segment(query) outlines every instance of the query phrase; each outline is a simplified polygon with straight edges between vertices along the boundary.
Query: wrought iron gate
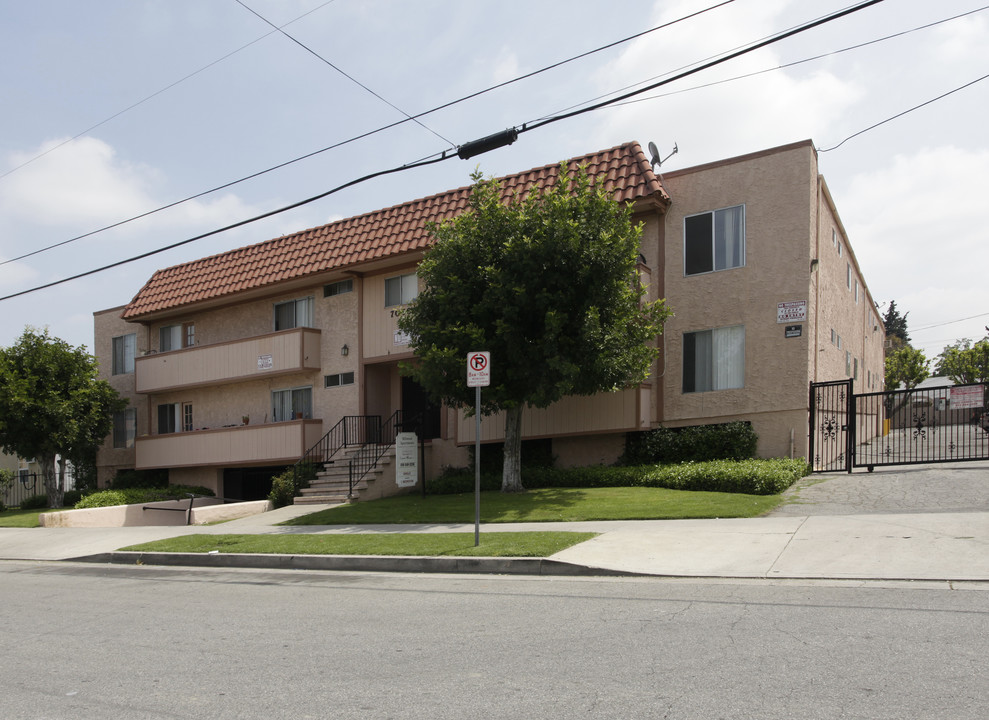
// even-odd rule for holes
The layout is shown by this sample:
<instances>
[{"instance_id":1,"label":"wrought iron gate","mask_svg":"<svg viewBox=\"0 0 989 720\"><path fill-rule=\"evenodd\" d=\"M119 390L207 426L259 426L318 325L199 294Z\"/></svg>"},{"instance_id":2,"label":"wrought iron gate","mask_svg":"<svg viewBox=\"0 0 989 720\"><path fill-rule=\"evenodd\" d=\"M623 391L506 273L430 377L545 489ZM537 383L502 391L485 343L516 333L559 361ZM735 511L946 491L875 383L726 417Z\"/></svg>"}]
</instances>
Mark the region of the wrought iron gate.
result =
<instances>
[{"instance_id":1,"label":"wrought iron gate","mask_svg":"<svg viewBox=\"0 0 989 720\"><path fill-rule=\"evenodd\" d=\"M989 460L989 387L979 384L853 394L851 380L811 384L809 452L815 472L852 471L853 467L866 467L871 471L875 466Z\"/></svg>"}]
</instances>

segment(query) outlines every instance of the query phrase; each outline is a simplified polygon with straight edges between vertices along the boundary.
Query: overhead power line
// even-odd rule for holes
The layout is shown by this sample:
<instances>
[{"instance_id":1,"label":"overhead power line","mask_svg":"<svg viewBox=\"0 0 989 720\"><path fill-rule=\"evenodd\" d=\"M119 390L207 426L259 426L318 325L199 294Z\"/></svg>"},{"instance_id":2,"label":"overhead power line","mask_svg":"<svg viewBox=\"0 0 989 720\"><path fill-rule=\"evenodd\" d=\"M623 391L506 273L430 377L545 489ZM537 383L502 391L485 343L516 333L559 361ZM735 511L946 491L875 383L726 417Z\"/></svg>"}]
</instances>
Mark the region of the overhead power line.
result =
<instances>
[{"instance_id":1,"label":"overhead power line","mask_svg":"<svg viewBox=\"0 0 989 720\"><path fill-rule=\"evenodd\" d=\"M264 34L228 53L150 94L138 101L116 112L82 131L21 163L1 174L0 180L28 165L100 127L105 124L158 96L240 52L278 31L280 27ZM321 4L302 14L282 26L286 27L317 11L337 0L327 0Z\"/></svg>"},{"instance_id":2,"label":"overhead power line","mask_svg":"<svg viewBox=\"0 0 989 720\"><path fill-rule=\"evenodd\" d=\"M32 293L133 262L172 249L306 205L335 193L343 189L383 175L394 173L440 162L455 156L444 150L440 156L418 161L386 170L373 173L345 183L323 193L218 229L88 271L2 297L0 301L6 300ZM519 128L516 132L524 132L598 109L684 77L725 62L861 10L885 0L867 0L862 3L786 31L693 69L685 71L680 75L602 103L541 121L536 126ZM513 127L506 135L517 130Z\"/></svg>"},{"instance_id":3,"label":"overhead power line","mask_svg":"<svg viewBox=\"0 0 989 720\"><path fill-rule=\"evenodd\" d=\"M277 26L266 18L240 0L234 0L240 5L290 40L305 50L340 74L386 104L440 139L449 144L453 143L379 94L363 83L358 80L287 32L282 28Z\"/></svg>"},{"instance_id":4,"label":"overhead power line","mask_svg":"<svg viewBox=\"0 0 989 720\"><path fill-rule=\"evenodd\" d=\"M723 1L677 19L582 53L448 102L412 116L412 120L408 118L396 121L267 168L130 217L96 229L0 262L0 265L18 261L110 230L247 181L326 152L363 139L384 131L423 117L509 85L529 78L660 30L732 3L736 0Z\"/></svg>"}]
</instances>

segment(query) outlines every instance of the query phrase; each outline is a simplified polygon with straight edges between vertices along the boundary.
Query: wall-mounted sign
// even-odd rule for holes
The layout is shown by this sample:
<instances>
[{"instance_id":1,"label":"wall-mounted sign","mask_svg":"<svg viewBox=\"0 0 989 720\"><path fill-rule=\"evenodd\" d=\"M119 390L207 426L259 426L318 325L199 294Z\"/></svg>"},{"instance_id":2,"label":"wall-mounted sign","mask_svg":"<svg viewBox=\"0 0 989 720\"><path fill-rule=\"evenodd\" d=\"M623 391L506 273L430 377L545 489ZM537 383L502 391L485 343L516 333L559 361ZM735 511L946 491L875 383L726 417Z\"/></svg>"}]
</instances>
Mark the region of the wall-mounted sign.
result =
<instances>
[{"instance_id":1,"label":"wall-mounted sign","mask_svg":"<svg viewBox=\"0 0 989 720\"><path fill-rule=\"evenodd\" d=\"M396 436L396 486L401 487L414 487L418 480L418 440L415 432L398 432Z\"/></svg>"},{"instance_id":2,"label":"wall-mounted sign","mask_svg":"<svg viewBox=\"0 0 989 720\"><path fill-rule=\"evenodd\" d=\"M777 308L777 323L785 323L804 322L807 318L807 301L796 301L794 302L788 302L778 303Z\"/></svg>"},{"instance_id":3,"label":"wall-mounted sign","mask_svg":"<svg viewBox=\"0 0 989 720\"><path fill-rule=\"evenodd\" d=\"M802 325L796 324L798 325L785 325L785 338L797 338L802 336Z\"/></svg>"},{"instance_id":4,"label":"wall-mounted sign","mask_svg":"<svg viewBox=\"0 0 989 720\"><path fill-rule=\"evenodd\" d=\"M410 340L410 336L406 333L400 330L394 330L394 346L404 346L409 344Z\"/></svg>"},{"instance_id":5,"label":"wall-mounted sign","mask_svg":"<svg viewBox=\"0 0 989 720\"><path fill-rule=\"evenodd\" d=\"M257 366L258 370L271 370L273 367L273 357L270 353L265 355L258 355Z\"/></svg>"}]
</instances>

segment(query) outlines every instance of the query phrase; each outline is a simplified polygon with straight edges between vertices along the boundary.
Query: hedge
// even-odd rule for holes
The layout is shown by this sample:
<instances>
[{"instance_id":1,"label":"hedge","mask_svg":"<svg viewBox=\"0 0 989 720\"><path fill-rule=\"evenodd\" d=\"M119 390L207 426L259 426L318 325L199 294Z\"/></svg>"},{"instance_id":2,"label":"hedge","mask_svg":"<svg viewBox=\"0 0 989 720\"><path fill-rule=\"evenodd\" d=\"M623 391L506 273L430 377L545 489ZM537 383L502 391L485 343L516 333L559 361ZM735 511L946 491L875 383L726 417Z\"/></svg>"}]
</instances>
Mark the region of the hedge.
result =
<instances>
[{"instance_id":1,"label":"hedge","mask_svg":"<svg viewBox=\"0 0 989 720\"><path fill-rule=\"evenodd\" d=\"M748 422L734 421L729 423L672 428L660 427L655 430L627 433L625 451L620 460L623 465L640 465L654 463L678 463L691 461L695 462L715 460L741 460L754 458L757 447L758 437Z\"/></svg>"},{"instance_id":2,"label":"hedge","mask_svg":"<svg viewBox=\"0 0 989 720\"><path fill-rule=\"evenodd\" d=\"M180 499L187 499L188 494L213 497L215 493L212 489L196 486L172 485L164 488L139 488L111 489L93 493L83 498L74 505L76 509L98 508L120 505L139 504Z\"/></svg>"},{"instance_id":3,"label":"hedge","mask_svg":"<svg viewBox=\"0 0 989 720\"><path fill-rule=\"evenodd\" d=\"M688 462L676 464L625 466L592 466L566 469L538 468L523 469L523 486L530 489L551 487L589 488L594 487L659 487L682 490L726 492L765 495L776 494L783 491L809 471L804 459L773 459L763 460ZM446 494L472 492L475 484L474 472L470 469L448 469L439 477L427 483L427 492L434 494ZM481 490L496 491L501 488L501 475L496 473L481 473Z\"/></svg>"}]
</instances>

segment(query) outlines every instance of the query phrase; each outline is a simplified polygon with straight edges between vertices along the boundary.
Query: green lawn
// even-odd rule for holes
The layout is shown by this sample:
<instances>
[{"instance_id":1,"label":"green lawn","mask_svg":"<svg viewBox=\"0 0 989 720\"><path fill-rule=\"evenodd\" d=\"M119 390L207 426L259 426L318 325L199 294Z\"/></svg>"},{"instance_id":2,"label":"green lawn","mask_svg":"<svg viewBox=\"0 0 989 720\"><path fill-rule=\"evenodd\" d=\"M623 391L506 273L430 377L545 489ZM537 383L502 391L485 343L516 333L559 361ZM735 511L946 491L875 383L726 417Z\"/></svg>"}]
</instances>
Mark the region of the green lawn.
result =
<instances>
[{"instance_id":1,"label":"green lawn","mask_svg":"<svg viewBox=\"0 0 989 720\"><path fill-rule=\"evenodd\" d=\"M474 533L402 533L380 534L211 535L203 534L183 536L126 547L121 550L147 552L230 553L308 555L383 555L516 557L546 557L574 545L594 537L596 533L555 532L489 533L485 532L480 534L480 545L474 547Z\"/></svg>"},{"instance_id":2,"label":"green lawn","mask_svg":"<svg viewBox=\"0 0 989 720\"><path fill-rule=\"evenodd\" d=\"M485 523L540 522L606 520L752 517L769 512L781 502L781 496L669 490L662 488L616 487L582 489L560 488L536 489L517 494L481 492L481 521ZM285 525L473 523L475 515L473 493L450 495L407 495L336 507L287 521Z\"/></svg>"},{"instance_id":3,"label":"green lawn","mask_svg":"<svg viewBox=\"0 0 989 720\"><path fill-rule=\"evenodd\" d=\"M0 528L29 528L40 527L39 517L40 513L55 512L72 508L64 508L57 510L46 509L21 510L17 509L0 512Z\"/></svg>"}]
</instances>

